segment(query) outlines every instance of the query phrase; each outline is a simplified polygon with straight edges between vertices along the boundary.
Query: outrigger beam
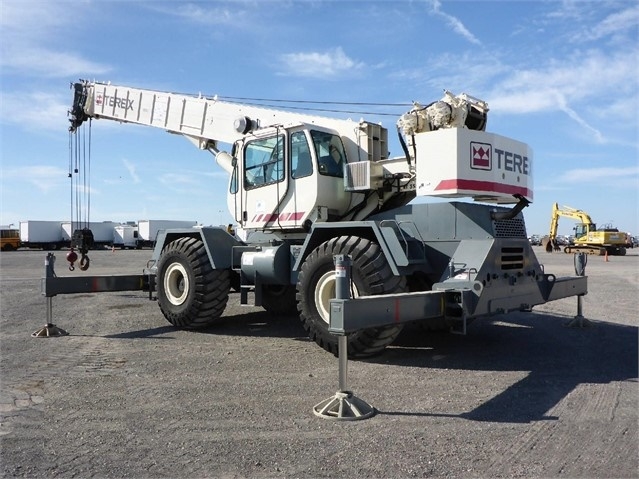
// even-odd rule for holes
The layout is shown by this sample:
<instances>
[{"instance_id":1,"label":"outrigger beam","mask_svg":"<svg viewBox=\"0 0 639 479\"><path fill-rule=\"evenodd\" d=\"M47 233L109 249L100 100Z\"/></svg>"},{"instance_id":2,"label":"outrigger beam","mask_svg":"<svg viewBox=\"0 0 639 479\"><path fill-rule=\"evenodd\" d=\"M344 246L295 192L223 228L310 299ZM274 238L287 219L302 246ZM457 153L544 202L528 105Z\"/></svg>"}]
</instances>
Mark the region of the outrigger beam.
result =
<instances>
[{"instance_id":1,"label":"outrigger beam","mask_svg":"<svg viewBox=\"0 0 639 479\"><path fill-rule=\"evenodd\" d=\"M45 277L41 279L41 293L46 297L51 297L61 294L90 293L105 292L132 291L147 291L152 292L154 285L154 276L148 274L126 275L57 277L54 270L55 256L50 252L45 259Z\"/></svg>"}]
</instances>

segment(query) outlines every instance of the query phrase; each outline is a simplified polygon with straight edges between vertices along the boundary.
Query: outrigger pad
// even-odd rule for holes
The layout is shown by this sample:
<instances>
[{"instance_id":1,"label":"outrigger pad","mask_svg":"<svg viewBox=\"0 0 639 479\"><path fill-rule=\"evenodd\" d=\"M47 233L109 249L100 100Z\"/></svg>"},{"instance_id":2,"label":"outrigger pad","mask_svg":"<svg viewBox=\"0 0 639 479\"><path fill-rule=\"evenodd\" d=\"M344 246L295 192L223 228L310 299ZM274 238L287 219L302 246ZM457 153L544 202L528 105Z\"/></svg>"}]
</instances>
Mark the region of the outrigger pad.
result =
<instances>
[{"instance_id":1,"label":"outrigger pad","mask_svg":"<svg viewBox=\"0 0 639 479\"><path fill-rule=\"evenodd\" d=\"M578 315L572 319L564 323L564 326L568 327L577 328L584 328L593 326L593 323L589 320L582 316Z\"/></svg>"},{"instance_id":2,"label":"outrigger pad","mask_svg":"<svg viewBox=\"0 0 639 479\"><path fill-rule=\"evenodd\" d=\"M38 330L31 334L32 337L52 337L65 336L69 334L69 333L53 324L49 323L42 328Z\"/></svg>"},{"instance_id":3,"label":"outrigger pad","mask_svg":"<svg viewBox=\"0 0 639 479\"><path fill-rule=\"evenodd\" d=\"M335 395L327 399L314 406L313 411L316 416L326 419L337 420L359 420L371 417L376 413L375 409L363 400L355 396L349 391L338 391Z\"/></svg>"}]
</instances>

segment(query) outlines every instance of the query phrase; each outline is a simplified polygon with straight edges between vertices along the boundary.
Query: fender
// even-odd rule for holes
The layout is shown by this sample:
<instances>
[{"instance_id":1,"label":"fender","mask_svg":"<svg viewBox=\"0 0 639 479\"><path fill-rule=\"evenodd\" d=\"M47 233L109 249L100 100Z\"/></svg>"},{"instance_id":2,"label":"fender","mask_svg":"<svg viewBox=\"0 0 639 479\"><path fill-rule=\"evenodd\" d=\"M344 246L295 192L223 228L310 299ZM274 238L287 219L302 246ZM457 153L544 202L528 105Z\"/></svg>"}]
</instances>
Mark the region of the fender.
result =
<instances>
[{"instance_id":1,"label":"fender","mask_svg":"<svg viewBox=\"0 0 639 479\"><path fill-rule=\"evenodd\" d=\"M211 264L214 269L228 269L238 265L241 254L242 247L247 245L227 232L225 228L219 227L203 227L201 228L195 228L173 229L161 230L158 234L155 246L151 260L151 264L157 264L163 249L167 244L181 237L187 237L200 238L203 242L207 252Z\"/></svg>"},{"instance_id":2,"label":"fender","mask_svg":"<svg viewBox=\"0 0 639 479\"><path fill-rule=\"evenodd\" d=\"M380 246L394 274L398 276L410 274L417 267L421 270L428 269L428 262L425 255L419 257L409 256L407 244L398 236L396 222L383 221L361 221L330 223L318 223L313 226L300 250L293 268L293 274L298 273L304 260L313 249L332 238L340 236L359 236L377 242Z\"/></svg>"}]
</instances>

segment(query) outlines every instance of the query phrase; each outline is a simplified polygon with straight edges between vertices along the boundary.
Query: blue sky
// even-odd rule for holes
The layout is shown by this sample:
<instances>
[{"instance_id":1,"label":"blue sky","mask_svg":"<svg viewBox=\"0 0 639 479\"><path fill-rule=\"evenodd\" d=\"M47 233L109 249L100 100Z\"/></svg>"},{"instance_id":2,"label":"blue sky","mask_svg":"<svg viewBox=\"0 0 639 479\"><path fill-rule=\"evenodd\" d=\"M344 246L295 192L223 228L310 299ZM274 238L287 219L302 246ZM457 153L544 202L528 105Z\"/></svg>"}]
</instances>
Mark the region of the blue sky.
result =
<instances>
[{"instance_id":1,"label":"blue sky","mask_svg":"<svg viewBox=\"0 0 639 479\"><path fill-rule=\"evenodd\" d=\"M527 143L534 149L534 203L524 210L529 235L547 233L552 202L586 210L598 224L610 223L633 234L639 234L639 64L639 4L635 1L285 1L215 2L3 0L0 4L1 225L27 220L69 220L72 212L67 112L71 104L70 83L80 78L182 93L295 100L383 103L427 103L441 98L443 90L469 94L489 102L488 130ZM136 221L142 219L180 219L215 225L231 221L226 206L227 176L208 153L200 151L185 139L151 128L104 121L92 122L90 221ZM381 121L394 139L396 117L378 115L360 115L371 121ZM573 220L561 219L559 234L570 234ZM391 156L402 155L398 142L390 143ZM399 115L407 109L389 107L382 111ZM342 119L354 115L334 114Z\"/></svg>"}]
</instances>

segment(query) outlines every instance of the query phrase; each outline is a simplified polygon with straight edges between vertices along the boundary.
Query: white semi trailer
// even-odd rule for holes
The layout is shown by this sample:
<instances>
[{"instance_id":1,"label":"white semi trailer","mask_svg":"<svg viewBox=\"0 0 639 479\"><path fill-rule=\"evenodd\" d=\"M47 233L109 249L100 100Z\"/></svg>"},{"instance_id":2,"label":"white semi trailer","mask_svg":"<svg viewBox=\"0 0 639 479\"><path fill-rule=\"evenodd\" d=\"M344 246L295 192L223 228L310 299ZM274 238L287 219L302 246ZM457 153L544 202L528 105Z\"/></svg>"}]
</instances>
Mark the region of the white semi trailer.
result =
<instances>
[{"instance_id":1,"label":"white semi trailer","mask_svg":"<svg viewBox=\"0 0 639 479\"><path fill-rule=\"evenodd\" d=\"M70 245L70 238L64 236L61 221L43 220L30 220L26 221L21 221L19 226L21 247L48 250L57 250Z\"/></svg>"},{"instance_id":2,"label":"white semi trailer","mask_svg":"<svg viewBox=\"0 0 639 479\"><path fill-rule=\"evenodd\" d=\"M114 227L113 240L113 246L121 248L135 249L139 248L138 241L138 227L130 224L121 224Z\"/></svg>"}]
</instances>

